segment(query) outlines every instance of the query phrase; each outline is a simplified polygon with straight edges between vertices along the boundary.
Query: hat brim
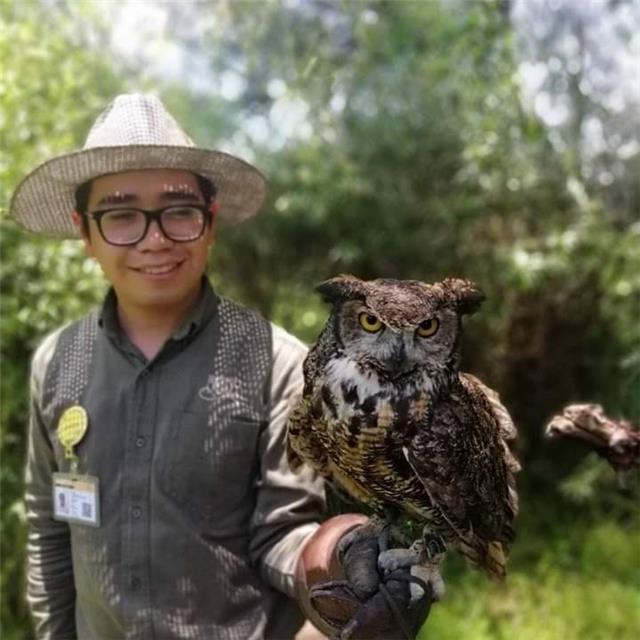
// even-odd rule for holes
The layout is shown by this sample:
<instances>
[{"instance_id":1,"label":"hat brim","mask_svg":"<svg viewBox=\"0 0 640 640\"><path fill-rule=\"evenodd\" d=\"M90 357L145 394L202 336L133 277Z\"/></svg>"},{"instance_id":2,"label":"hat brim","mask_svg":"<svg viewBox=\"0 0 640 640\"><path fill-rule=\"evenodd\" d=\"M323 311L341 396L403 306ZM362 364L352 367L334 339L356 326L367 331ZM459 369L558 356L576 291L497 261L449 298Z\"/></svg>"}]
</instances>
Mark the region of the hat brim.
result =
<instances>
[{"instance_id":1,"label":"hat brim","mask_svg":"<svg viewBox=\"0 0 640 640\"><path fill-rule=\"evenodd\" d=\"M27 230L46 235L71 238L78 237L78 232L72 221L71 214L75 207L75 193L79 186L99 176L133 170L150 169L175 169L193 172L211 180L217 189L216 201L219 205L218 219L228 224L236 224L256 214L263 203L266 195L266 179L255 167L236 157L222 152L183 146L137 145L120 146L98 147L72 153L52 159L41 165L24 178L16 190L10 204L10 215Z\"/></svg>"}]
</instances>

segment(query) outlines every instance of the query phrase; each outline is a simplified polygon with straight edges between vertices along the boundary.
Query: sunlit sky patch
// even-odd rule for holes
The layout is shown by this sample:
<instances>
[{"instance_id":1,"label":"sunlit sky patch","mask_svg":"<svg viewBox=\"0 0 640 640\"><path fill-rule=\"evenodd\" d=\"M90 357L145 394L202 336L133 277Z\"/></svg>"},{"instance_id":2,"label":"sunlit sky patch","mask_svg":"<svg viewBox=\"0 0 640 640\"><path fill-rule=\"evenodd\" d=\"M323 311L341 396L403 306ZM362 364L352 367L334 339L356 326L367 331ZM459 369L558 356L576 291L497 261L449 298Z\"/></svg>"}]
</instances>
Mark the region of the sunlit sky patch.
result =
<instances>
[{"instance_id":1,"label":"sunlit sky patch","mask_svg":"<svg viewBox=\"0 0 640 640\"><path fill-rule=\"evenodd\" d=\"M608 8L609 0L517 0L514 4L512 18L524 60L519 67L524 99L534 106L535 113L551 127L563 125L571 114L566 93L545 91L545 84L553 74L580 75L579 90L586 96L600 100L607 110L620 113L632 105L640 105L640 4L620 3L615 10ZM550 49L546 49L544 42L551 37L552 27L558 31ZM559 12L564 20L549 20L549 11ZM625 42L620 33L629 33L629 42ZM547 59L541 60L543 50Z\"/></svg>"}]
</instances>

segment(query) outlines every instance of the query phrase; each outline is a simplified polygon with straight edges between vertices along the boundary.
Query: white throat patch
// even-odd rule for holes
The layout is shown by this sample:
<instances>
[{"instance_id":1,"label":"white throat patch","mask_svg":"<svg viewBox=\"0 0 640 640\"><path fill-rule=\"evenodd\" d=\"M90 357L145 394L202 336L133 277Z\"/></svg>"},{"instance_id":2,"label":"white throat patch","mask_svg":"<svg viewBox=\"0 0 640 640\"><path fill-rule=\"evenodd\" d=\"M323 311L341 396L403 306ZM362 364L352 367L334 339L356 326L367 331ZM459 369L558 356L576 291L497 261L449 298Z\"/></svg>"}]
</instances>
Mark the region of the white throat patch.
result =
<instances>
[{"instance_id":1,"label":"white throat patch","mask_svg":"<svg viewBox=\"0 0 640 640\"><path fill-rule=\"evenodd\" d=\"M340 357L329 362L326 367L326 378L329 383L334 398L342 398L342 384L346 385L350 388L355 386L358 397L358 402L360 403L382 391L392 391L396 394L402 395L402 389L392 382L382 381L374 370L363 372L354 361L346 357ZM429 393L433 390L433 383L425 371L418 386L422 390ZM409 393L413 393L416 388L415 383L406 388Z\"/></svg>"},{"instance_id":2,"label":"white throat patch","mask_svg":"<svg viewBox=\"0 0 640 640\"><path fill-rule=\"evenodd\" d=\"M341 357L330 362L327 366L327 379L330 383L331 389L336 397L341 397L341 385L344 383L350 386L355 385L358 395L358 401L362 402L365 398L373 396L381 390L381 385L378 376L373 370L365 373L361 372L356 363L350 359L345 357Z\"/></svg>"}]
</instances>

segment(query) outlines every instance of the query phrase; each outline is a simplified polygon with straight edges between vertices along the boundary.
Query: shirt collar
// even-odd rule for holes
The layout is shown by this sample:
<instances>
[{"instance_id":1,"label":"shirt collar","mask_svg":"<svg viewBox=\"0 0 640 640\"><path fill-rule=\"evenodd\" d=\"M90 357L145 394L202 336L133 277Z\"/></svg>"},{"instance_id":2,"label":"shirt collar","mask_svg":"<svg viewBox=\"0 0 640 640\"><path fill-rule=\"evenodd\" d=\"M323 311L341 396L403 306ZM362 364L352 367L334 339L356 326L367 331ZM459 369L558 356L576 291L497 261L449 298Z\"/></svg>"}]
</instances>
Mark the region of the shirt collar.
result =
<instances>
[{"instance_id":1,"label":"shirt collar","mask_svg":"<svg viewBox=\"0 0 640 640\"><path fill-rule=\"evenodd\" d=\"M202 286L198 300L181 325L171 336L170 340L179 341L199 331L213 316L217 310L218 298L212 287L208 278L203 275ZM119 341L124 337L119 323L117 311L117 296L112 286L106 296L99 315L99 324L108 336Z\"/></svg>"},{"instance_id":2,"label":"shirt collar","mask_svg":"<svg viewBox=\"0 0 640 640\"><path fill-rule=\"evenodd\" d=\"M203 275L201 292L197 302L183 323L170 337L174 340L181 340L198 331L209 321L217 310L218 298L213 289L208 278Z\"/></svg>"}]
</instances>

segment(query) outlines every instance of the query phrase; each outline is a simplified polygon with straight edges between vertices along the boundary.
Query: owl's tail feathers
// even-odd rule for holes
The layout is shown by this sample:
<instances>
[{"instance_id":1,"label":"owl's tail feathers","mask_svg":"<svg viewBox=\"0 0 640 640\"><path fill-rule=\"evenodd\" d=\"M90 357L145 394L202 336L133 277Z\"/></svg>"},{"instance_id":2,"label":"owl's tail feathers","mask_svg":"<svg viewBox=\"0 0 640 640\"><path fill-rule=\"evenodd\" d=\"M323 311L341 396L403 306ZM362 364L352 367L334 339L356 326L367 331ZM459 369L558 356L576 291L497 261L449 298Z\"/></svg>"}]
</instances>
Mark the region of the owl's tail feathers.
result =
<instances>
[{"instance_id":1,"label":"owl's tail feathers","mask_svg":"<svg viewBox=\"0 0 640 640\"><path fill-rule=\"evenodd\" d=\"M506 575L506 566L508 558L508 552L501 542L493 541L488 544L484 567L487 574L492 580L501 581L505 579Z\"/></svg>"},{"instance_id":2,"label":"owl's tail feathers","mask_svg":"<svg viewBox=\"0 0 640 640\"><path fill-rule=\"evenodd\" d=\"M490 579L499 582L505 579L506 575L506 566L508 559L508 548L502 543L498 541L485 542L476 539L472 541L466 540L462 540L459 548L463 556L469 561L471 565L484 570Z\"/></svg>"}]
</instances>

